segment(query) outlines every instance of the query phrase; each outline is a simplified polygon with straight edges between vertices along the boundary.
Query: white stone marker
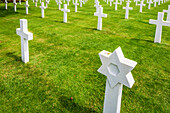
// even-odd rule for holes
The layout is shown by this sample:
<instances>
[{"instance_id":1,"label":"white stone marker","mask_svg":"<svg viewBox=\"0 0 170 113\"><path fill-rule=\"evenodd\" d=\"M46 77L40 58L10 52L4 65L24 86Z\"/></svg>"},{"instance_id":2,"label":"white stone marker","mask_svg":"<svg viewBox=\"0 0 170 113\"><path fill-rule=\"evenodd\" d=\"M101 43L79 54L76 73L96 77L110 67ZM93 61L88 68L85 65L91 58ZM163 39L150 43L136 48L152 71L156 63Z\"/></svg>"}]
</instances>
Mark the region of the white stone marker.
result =
<instances>
[{"instance_id":1,"label":"white stone marker","mask_svg":"<svg viewBox=\"0 0 170 113\"><path fill-rule=\"evenodd\" d=\"M8 2L9 1L5 0L5 8L7 11L7 6Z\"/></svg>"},{"instance_id":2,"label":"white stone marker","mask_svg":"<svg viewBox=\"0 0 170 113\"><path fill-rule=\"evenodd\" d=\"M99 6L100 8L99 2L98 2L93 6L96 7L96 12L98 12Z\"/></svg>"},{"instance_id":3,"label":"white stone marker","mask_svg":"<svg viewBox=\"0 0 170 113\"><path fill-rule=\"evenodd\" d=\"M126 10L125 17L125 19L128 19L129 15L129 10L133 10L133 8L131 7L129 7L129 2L127 2L126 5L127 6L122 8Z\"/></svg>"},{"instance_id":4,"label":"white stone marker","mask_svg":"<svg viewBox=\"0 0 170 113\"><path fill-rule=\"evenodd\" d=\"M33 34L32 33L28 31L27 26L27 20L25 19L20 19L20 28L17 28L16 30L17 36L18 34L21 38L21 51L22 61L25 63L29 62L29 51L28 44L28 40L32 40L33 38Z\"/></svg>"},{"instance_id":5,"label":"white stone marker","mask_svg":"<svg viewBox=\"0 0 170 113\"><path fill-rule=\"evenodd\" d=\"M19 4L21 5L21 0L19 0Z\"/></svg>"},{"instance_id":6,"label":"white stone marker","mask_svg":"<svg viewBox=\"0 0 170 113\"><path fill-rule=\"evenodd\" d=\"M41 2L41 7L40 5L41 11L41 15L43 19L44 17L44 9L46 9L45 5L44 7L44 2Z\"/></svg>"},{"instance_id":7,"label":"white stone marker","mask_svg":"<svg viewBox=\"0 0 170 113\"><path fill-rule=\"evenodd\" d=\"M80 4L80 7L82 7L82 5L83 1L81 0L79 0Z\"/></svg>"},{"instance_id":8,"label":"white stone marker","mask_svg":"<svg viewBox=\"0 0 170 113\"><path fill-rule=\"evenodd\" d=\"M17 11L16 6L17 5L16 0L13 0L14 8L15 13Z\"/></svg>"},{"instance_id":9,"label":"white stone marker","mask_svg":"<svg viewBox=\"0 0 170 113\"><path fill-rule=\"evenodd\" d=\"M138 1L141 1L139 0L134 0L136 3L136 7L138 5Z\"/></svg>"},{"instance_id":10,"label":"white stone marker","mask_svg":"<svg viewBox=\"0 0 170 113\"><path fill-rule=\"evenodd\" d=\"M65 0L63 0L63 3L65 3Z\"/></svg>"},{"instance_id":11,"label":"white stone marker","mask_svg":"<svg viewBox=\"0 0 170 113\"><path fill-rule=\"evenodd\" d=\"M120 0L120 5L122 5L122 2L125 0Z\"/></svg>"},{"instance_id":12,"label":"white stone marker","mask_svg":"<svg viewBox=\"0 0 170 113\"><path fill-rule=\"evenodd\" d=\"M67 4L64 4L64 9L62 9L60 10L64 12L64 17L63 22L66 23L67 23L67 12L70 12L70 9L67 9Z\"/></svg>"},{"instance_id":13,"label":"white stone marker","mask_svg":"<svg viewBox=\"0 0 170 113\"><path fill-rule=\"evenodd\" d=\"M47 0L45 0L46 6L47 9L48 7L49 1Z\"/></svg>"},{"instance_id":14,"label":"white stone marker","mask_svg":"<svg viewBox=\"0 0 170 113\"><path fill-rule=\"evenodd\" d=\"M68 7L69 5L70 0L66 0L67 2Z\"/></svg>"},{"instance_id":15,"label":"white stone marker","mask_svg":"<svg viewBox=\"0 0 170 113\"><path fill-rule=\"evenodd\" d=\"M157 1L157 0L152 1L154 2L154 7L156 7Z\"/></svg>"},{"instance_id":16,"label":"white stone marker","mask_svg":"<svg viewBox=\"0 0 170 113\"><path fill-rule=\"evenodd\" d=\"M27 0L25 3L27 4L25 4L26 10L26 14L28 14L28 9L29 5Z\"/></svg>"},{"instance_id":17,"label":"white stone marker","mask_svg":"<svg viewBox=\"0 0 170 113\"><path fill-rule=\"evenodd\" d=\"M59 1L58 3L58 0L55 0L58 6Z\"/></svg>"},{"instance_id":18,"label":"white stone marker","mask_svg":"<svg viewBox=\"0 0 170 113\"><path fill-rule=\"evenodd\" d=\"M168 10L164 10L162 11L167 13L167 17L166 21L170 21L170 5L168 5Z\"/></svg>"},{"instance_id":19,"label":"white stone marker","mask_svg":"<svg viewBox=\"0 0 170 113\"><path fill-rule=\"evenodd\" d=\"M35 0L35 7L37 7L37 4L38 0Z\"/></svg>"},{"instance_id":20,"label":"white stone marker","mask_svg":"<svg viewBox=\"0 0 170 113\"><path fill-rule=\"evenodd\" d=\"M41 0L40 0L40 4L41 2Z\"/></svg>"},{"instance_id":21,"label":"white stone marker","mask_svg":"<svg viewBox=\"0 0 170 113\"><path fill-rule=\"evenodd\" d=\"M152 2L153 4L152 0L149 0L148 3L148 9L152 8L151 7Z\"/></svg>"},{"instance_id":22,"label":"white stone marker","mask_svg":"<svg viewBox=\"0 0 170 113\"><path fill-rule=\"evenodd\" d=\"M34 0L33 0L33 4L34 2Z\"/></svg>"},{"instance_id":23,"label":"white stone marker","mask_svg":"<svg viewBox=\"0 0 170 113\"><path fill-rule=\"evenodd\" d=\"M140 7L140 12L142 13L143 6L147 5L143 3L145 1L142 0L140 4L138 4Z\"/></svg>"},{"instance_id":24,"label":"white stone marker","mask_svg":"<svg viewBox=\"0 0 170 113\"><path fill-rule=\"evenodd\" d=\"M160 5L161 0L158 0L158 5Z\"/></svg>"},{"instance_id":25,"label":"white stone marker","mask_svg":"<svg viewBox=\"0 0 170 113\"><path fill-rule=\"evenodd\" d=\"M112 4L113 0L110 0L110 6L112 6Z\"/></svg>"},{"instance_id":26,"label":"white stone marker","mask_svg":"<svg viewBox=\"0 0 170 113\"><path fill-rule=\"evenodd\" d=\"M77 7L79 4L78 2L77 4L77 0L75 0L75 3L72 5L75 5L75 12L77 12Z\"/></svg>"},{"instance_id":27,"label":"white stone marker","mask_svg":"<svg viewBox=\"0 0 170 113\"><path fill-rule=\"evenodd\" d=\"M94 16L98 16L98 19L97 30L102 30L102 17L107 17L107 14L103 14L103 7L99 7L98 10L98 12L96 12L95 11Z\"/></svg>"},{"instance_id":28,"label":"white stone marker","mask_svg":"<svg viewBox=\"0 0 170 113\"><path fill-rule=\"evenodd\" d=\"M60 11L61 9L61 4L62 4L61 0L58 0L58 7Z\"/></svg>"},{"instance_id":29,"label":"white stone marker","mask_svg":"<svg viewBox=\"0 0 170 113\"><path fill-rule=\"evenodd\" d=\"M72 4L74 4L74 0L72 0Z\"/></svg>"},{"instance_id":30,"label":"white stone marker","mask_svg":"<svg viewBox=\"0 0 170 113\"><path fill-rule=\"evenodd\" d=\"M125 1L130 4L128 5L130 5L131 1L129 0Z\"/></svg>"},{"instance_id":31,"label":"white stone marker","mask_svg":"<svg viewBox=\"0 0 170 113\"><path fill-rule=\"evenodd\" d=\"M115 6L115 10L117 10L117 5L121 3L118 2L118 0L116 0L115 4L114 2Z\"/></svg>"},{"instance_id":32,"label":"white stone marker","mask_svg":"<svg viewBox=\"0 0 170 113\"><path fill-rule=\"evenodd\" d=\"M149 22L151 24L156 24L156 31L155 36L154 43L160 43L161 41L162 30L162 26L170 26L170 21L165 21L163 20L164 16L164 12L158 12L158 15L157 20L154 20L150 19Z\"/></svg>"},{"instance_id":33,"label":"white stone marker","mask_svg":"<svg viewBox=\"0 0 170 113\"><path fill-rule=\"evenodd\" d=\"M102 63L102 65L98 70L98 72L106 76L107 76L106 84L105 95L104 104L103 113L120 113L121 102L122 92L123 85L128 86L126 87L132 88L132 87L134 83L135 82L131 72L134 68L136 66L137 62L130 60L124 57L124 55L120 47L119 47L112 53L104 50L98 54Z\"/></svg>"}]
</instances>

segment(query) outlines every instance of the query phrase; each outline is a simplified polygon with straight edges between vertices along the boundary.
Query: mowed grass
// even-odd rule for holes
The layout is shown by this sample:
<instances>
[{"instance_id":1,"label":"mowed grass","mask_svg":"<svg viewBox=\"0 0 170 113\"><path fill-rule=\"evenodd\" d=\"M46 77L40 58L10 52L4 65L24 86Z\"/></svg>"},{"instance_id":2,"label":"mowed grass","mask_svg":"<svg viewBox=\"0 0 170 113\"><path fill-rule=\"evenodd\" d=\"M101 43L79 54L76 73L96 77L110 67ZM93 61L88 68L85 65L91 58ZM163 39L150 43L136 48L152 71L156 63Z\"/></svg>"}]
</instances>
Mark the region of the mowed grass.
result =
<instances>
[{"instance_id":1,"label":"mowed grass","mask_svg":"<svg viewBox=\"0 0 170 113\"><path fill-rule=\"evenodd\" d=\"M29 14L25 15L25 7L23 2L22 5L17 4L17 12L14 12L12 3L8 3L8 10L4 10L4 4L0 3L0 112L9 113L16 112L14 113L27 112L31 113L36 112L47 112L70 113L89 113L91 112L102 113L105 91L106 76L102 75L96 71L101 66L101 62L98 53L104 50L112 52L118 47L120 46L126 58L139 62L132 72L135 82L135 83L131 89L124 86L123 90L121 108L121 113L166 113L170 112L169 106L170 98L170 92L169 87L170 79L169 75L170 69L170 27L163 27L162 38L162 42L159 44L153 43L155 32L155 25L149 25L149 19L157 19L157 13L167 9L170 2L167 2L154 8L153 5L149 11L146 6L143 10L143 13L139 13L139 6L135 6L134 2L130 4L134 10L130 11L129 19L124 19L125 11L121 8L126 5L124 1L122 6L119 5L117 11L114 10L114 5L111 7L103 1L101 0L100 1L105 13L108 14L108 18L103 18L103 30L101 31L96 30L97 26L97 17L93 16L96 10L94 6L94 0L89 0L82 8L78 7L78 12L74 13L74 7L71 0L69 8L71 11L68 15L68 23L63 23L63 12L58 10L58 7L54 0L50 0L49 8L45 9L45 18L41 19L41 13L40 4L39 2L37 8L30 0ZM29 43L30 62L24 64L21 60L20 38L16 33L16 28L20 28L19 19L28 19L28 30L33 33L34 37ZM70 99L72 96L73 100Z\"/></svg>"}]
</instances>

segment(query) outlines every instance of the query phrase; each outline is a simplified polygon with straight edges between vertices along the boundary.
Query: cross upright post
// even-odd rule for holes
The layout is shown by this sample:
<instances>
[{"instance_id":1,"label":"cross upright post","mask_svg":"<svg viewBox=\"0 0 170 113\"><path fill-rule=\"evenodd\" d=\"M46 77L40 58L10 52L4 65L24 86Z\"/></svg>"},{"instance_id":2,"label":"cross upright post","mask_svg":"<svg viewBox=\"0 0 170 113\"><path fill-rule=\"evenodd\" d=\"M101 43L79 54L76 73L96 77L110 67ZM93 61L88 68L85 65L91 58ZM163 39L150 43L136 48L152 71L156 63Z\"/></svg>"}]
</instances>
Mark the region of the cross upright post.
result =
<instances>
[{"instance_id":1,"label":"cross upright post","mask_svg":"<svg viewBox=\"0 0 170 113\"><path fill-rule=\"evenodd\" d=\"M41 7L40 5L41 11L41 17L44 18L44 9L46 9L45 5L44 7L44 2L41 2Z\"/></svg>"},{"instance_id":2,"label":"cross upright post","mask_svg":"<svg viewBox=\"0 0 170 113\"><path fill-rule=\"evenodd\" d=\"M37 4L38 0L35 0L35 7L37 7Z\"/></svg>"},{"instance_id":3,"label":"cross upright post","mask_svg":"<svg viewBox=\"0 0 170 113\"><path fill-rule=\"evenodd\" d=\"M170 5L168 5L168 10L164 10L162 11L167 13L167 17L166 21L170 21Z\"/></svg>"},{"instance_id":4,"label":"cross upright post","mask_svg":"<svg viewBox=\"0 0 170 113\"><path fill-rule=\"evenodd\" d=\"M25 63L29 62L29 51L28 44L28 40L32 40L33 38L33 34L32 33L28 31L27 26L27 20L25 19L20 19L20 28L17 28L16 30L17 36L18 34L21 38L21 51L22 61Z\"/></svg>"},{"instance_id":5,"label":"cross upright post","mask_svg":"<svg viewBox=\"0 0 170 113\"><path fill-rule=\"evenodd\" d=\"M115 10L117 10L117 5L121 3L118 2L118 0L116 0L115 4L114 2L115 6Z\"/></svg>"},{"instance_id":6,"label":"cross upright post","mask_svg":"<svg viewBox=\"0 0 170 113\"><path fill-rule=\"evenodd\" d=\"M149 0L148 3L148 9L152 8L151 7L152 2L153 4L152 0Z\"/></svg>"},{"instance_id":7,"label":"cross upright post","mask_svg":"<svg viewBox=\"0 0 170 113\"><path fill-rule=\"evenodd\" d=\"M63 22L66 23L67 23L67 12L71 12L69 11L71 10L67 9L67 4L64 4L64 9L62 9L60 10L64 12L64 17Z\"/></svg>"},{"instance_id":8,"label":"cross upright post","mask_svg":"<svg viewBox=\"0 0 170 113\"><path fill-rule=\"evenodd\" d=\"M152 1L154 2L154 6L155 8L157 4L157 0Z\"/></svg>"},{"instance_id":9,"label":"cross upright post","mask_svg":"<svg viewBox=\"0 0 170 113\"><path fill-rule=\"evenodd\" d=\"M58 7L60 11L61 9L61 4L62 4L61 0L58 0Z\"/></svg>"},{"instance_id":10,"label":"cross upright post","mask_svg":"<svg viewBox=\"0 0 170 113\"><path fill-rule=\"evenodd\" d=\"M16 6L17 5L16 0L13 0L14 8L15 13L17 11Z\"/></svg>"},{"instance_id":11,"label":"cross upright post","mask_svg":"<svg viewBox=\"0 0 170 113\"><path fill-rule=\"evenodd\" d=\"M25 4L26 10L26 14L28 14L28 9L29 5L27 0L25 3L27 4Z\"/></svg>"},{"instance_id":12,"label":"cross upright post","mask_svg":"<svg viewBox=\"0 0 170 113\"><path fill-rule=\"evenodd\" d=\"M129 7L129 2L127 2L126 5L127 6L122 8L126 10L125 17L125 19L128 19L129 15L129 10L133 10L133 8L131 7Z\"/></svg>"},{"instance_id":13,"label":"cross upright post","mask_svg":"<svg viewBox=\"0 0 170 113\"><path fill-rule=\"evenodd\" d=\"M103 7L99 7L98 12L96 12L95 11L94 16L98 16L98 19L97 30L102 30L102 17L107 17L107 14L103 14Z\"/></svg>"},{"instance_id":14,"label":"cross upright post","mask_svg":"<svg viewBox=\"0 0 170 113\"><path fill-rule=\"evenodd\" d=\"M151 24L155 24L156 26L156 31L155 36L154 43L160 43L161 41L162 30L162 26L170 26L170 21L165 21L163 20L164 16L164 12L158 12L158 15L157 20L154 20L150 19L149 22Z\"/></svg>"},{"instance_id":15,"label":"cross upright post","mask_svg":"<svg viewBox=\"0 0 170 113\"><path fill-rule=\"evenodd\" d=\"M142 13L143 6L147 5L143 3L145 2L142 0L140 4L138 4L140 7L140 12Z\"/></svg>"},{"instance_id":16,"label":"cross upright post","mask_svg":"<svg viewBox=\"0 0 170 113\"><path fill-rule=\"evenodd\" d=\"M79 4L78 2L77 4L77 0L75 0L75 3L72 5L75 5L75 12L77 12L77 7Z\"/></svg>"},{"instance_id":17,"label":"cross upright post","mask_svg":"<svg viewBox=\"0 0 170 113\"><path fill-rule=\"evenodd\" d=\"M8 2L9 1L5 0L5 8L7 11L7 6Z\"/></svg>"}]
</instances>

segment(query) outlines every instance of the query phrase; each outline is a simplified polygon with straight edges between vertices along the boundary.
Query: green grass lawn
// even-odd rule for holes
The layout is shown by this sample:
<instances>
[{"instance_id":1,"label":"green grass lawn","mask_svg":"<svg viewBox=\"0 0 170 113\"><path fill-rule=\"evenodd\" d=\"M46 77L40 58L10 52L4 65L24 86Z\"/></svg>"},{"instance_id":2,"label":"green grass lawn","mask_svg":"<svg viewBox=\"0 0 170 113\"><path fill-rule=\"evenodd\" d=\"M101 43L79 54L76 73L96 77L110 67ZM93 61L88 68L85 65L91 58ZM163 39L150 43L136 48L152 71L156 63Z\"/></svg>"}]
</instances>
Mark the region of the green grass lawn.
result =
<instances>
[{"instance_id":1,"label":"green grass lawn","mask_svg":"<svg viewBox=\"0 0 170 113\"><path fill-rule=\"evenodd\" d=\"M29 15L25 15L25 7L22 2L22 5L17 4L17 12L14 12L12 3L8 3L8 10L4 10L4 4L0 3L0 112L9 113L16 112L14 113L27 112L31 113L36 112L82 113L88 113L93 112L102 113L104 100L105 90L106 76L96 72L101 65L101 62L98 53L104 50L112 52L118 47L120 46L126 58L136 61L138 64L132 72L135 82L131 90L124 86L123 91L121 107L121 113L166 113L170 112L169 104L170 100L169 89L170 77L170 27L163 27L162 42L159 44L153 43L154 39L156 26L149 24L149 19L157 19L157 13L167 9L170 2L167 2L155 8L152 6L150 10L147 9L147 5L143 10L143 13L139 13L139 6L136 7L134 2L130 4L134 10L130 11L129 19L124 19L126 11L121 8L125 5L125 1L121 7L119 4L117 12L114 9L114 5L111 7L102 0L100 1L105 13L108 14L108 18L103 18L103 30L101 31L96 30L97 26L97 17L94 16L95 9L94 4L94 0L89 0L82 8L78 7L78 12L74 13L74 7L71 0L69 8L71 11L68 15L68 23L63 23L63 12L58 10L58 7L54 0L50 0L49 8L45 9L45 19L41 18L40 2L36 8L30 0ZM20 38L16 33L16 28L20 28L19 19L28 19L28 30L33 33L34 37L29 43L30 62L24 64L21 60ZM69 99L73 96L73 100Z\"/></svg>"}]
</instances>

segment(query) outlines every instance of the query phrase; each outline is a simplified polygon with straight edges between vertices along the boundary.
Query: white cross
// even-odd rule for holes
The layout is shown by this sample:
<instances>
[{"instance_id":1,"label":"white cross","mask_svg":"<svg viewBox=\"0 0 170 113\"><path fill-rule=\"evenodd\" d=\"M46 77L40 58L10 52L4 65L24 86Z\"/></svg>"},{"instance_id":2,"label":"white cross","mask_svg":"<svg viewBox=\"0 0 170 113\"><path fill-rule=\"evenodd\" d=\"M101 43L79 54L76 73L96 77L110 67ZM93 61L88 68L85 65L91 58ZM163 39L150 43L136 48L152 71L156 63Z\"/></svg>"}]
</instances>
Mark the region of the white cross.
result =
<instances>
[{"instance_id":1,"label":"white cross","mask_svg":"<svg viewBox=\"0 0 170 113\"><path fill-rule=\"evenodd\" d=\"M134 0L136 3L136 7L138 5L138 1L141 1L139 0Z\"/></svg>"},{"instance_id":2,"label":"white cross","mask_svg":"<svg viewBox=\"0 0 170 113\"><path fill-rule=\"evenodd\" d=\"M35 0L35 7L37 7L37 4L38 0Z\"/></svg>"},{"instance_id":3,"label":"white cross","mask_svg":"<svg viewBox=\"0 0 170 113\"><path fill-rule=\"evenodd\" d=\"M69 5L70 0L66 0L67 2L68 7Z\"/></svg>"},{"instance_id":4,"label":"white cross","mask_svg":"<svg viewBox=\"0 0 170 113\"><path fill-rule=\"evenodd\" d=\"M120 5L122 5L122 2L125 0L120 0Z\"/></svg>"},{"instance_id":5,"label":"white cross","mask_svg":"<svg viewBox=\"0 0 170 113\"><path fill-rule=\"evenodd\" d=\"M129 0L125 1L128 3L131 3L131 1Z\"/></svg>"},{"instance_id":6,"label":"white cross","mask_svg":"<svg viewBox=\"0 0 170 113\"><path fill-rule=\"evenodd\" d=\"M66 23L67 23L67 12L70 12L70 9L67 9L67 4L64 4L64 9L62 9L60 10L64 12L64 18L63 22Z\"/></svg>"},{"instance_id":7,"label":"white cross","mask_svg":"<svg viewBox=\"0 0 170 113\"><path fill-rule=\"evenodd\" d=\"M58 3L58 0L55 0L58 6L59 1Z\"/></svg>"},{"instance_id":8,"label":"white cross","mask_svg":"<svg viewBox=\"0 0 170 113\"><path fill-rule=\"evenodd\" d=\"M47 0L45 0L46 6L47 9L48 7L49 1Z\"/></svg>"},{"instance_id":9,"label":"white cross","mask_svg":"<svg viewBox=\"0 0 170 113\"><path fill-rule=\"evenodd\" d=\"M99 5L100 7L99 2L95 2L97 3L93 6L96 7L96 12L98 12L99 7Z\"/></svg>"},{"instance_id":10,"label":"white cross","mask_svg":"<svg viewBox=\"0 0 170 113\"><path fill-rule=\"evenodd\" d=\"M34 2L34 0L33 0L33 4Z\"/></svg>"},{"instance_id":11,"label":"white cross","mask_svg":"<svg viewBox=\"0 0 170 113\"><path fill-rule=\"evenodd\" d=\"M27 0L25 3L27 4L25 4L26 10L26 14L28 14L28 9L29 5Z\"/></svg>"},{"instance_id":12,"label":"white cross","mask_svg":"<svg viewBox=\"0 0 170 113\"><path fill-rule=\"evenodd\" d=\"M135 82L131 72L134 68L136 66L137 62L130 60L124 57L123 53L120 47L119 47L112 53L104 50L98 54L102 63L102 66L97 71L106 76L107 76L106 85L105 95L104 104L103 113L120 113L121 101L122 91L123 85L128 86L126 87L132 88L132 87L134 83Z\"/></svg>"},{"instance_id":13,"label":"white cross","mask_svg":"<svg viewBox=\"0 0 170 113\"><path fill-rule=\"evenodd\" d=\"M107 17L107 14L103 14L103 7L99 7L98 12L96 12L95 11L94 16L98 16L98 19L97 30L102 30L102 17Z\"/></svg>"},{"instance_id":14,"label":"white cross","mask_svg":"<svg viewBox=\"0 0 170 113\"><path fill-rule=\"evenodd\" d=\"M41 11L42 18L44 18L44 9L46 9L45 5L44 7L44 2L41 2L41 7L40 5Z\"/></svg>"},{"instance_id":15,"label":"white cross","mask_svg":"<svg viewBox=\"0 0 170 113\"><path fill-rule=\"evenodd\" d=\"M65 0L63 0L63 3L65 3Z\"/></svg>"},{"instance_id":16,"label":"white cross","mask_svg":"<svg viewBox=\"0 0 170 113\"><path fill-rule=\"evenodd\" d=\"M21 0L19 0L19 4L21 5Z\"/></svg>"},{"instance_id":17,"label":"white cross","mask_svg":"<svg viewBox=\"0 0 170 113\"><path fill-rule=\"evenodd\" d=\"M78 2L77 4L77 0L75 0L75 3L72 5L75 5L75 12L77 12L77 7L79 4Z\"/></svg>"},{"instance_id":18,"label":"white cross","mask_svg":"<svg viewBox=\"0 0 170 113\"><path fill-rule=\"evenodd\" d=\"M170 5L168 5L168 10L164 10L162 11L167 13L167 20L165 21L170 21Z\"/></svg>"},{"instance_id":19,"label":"white cross","mask_svg":"<svg viewBox=\"0 0 170 113\"><path fill-rule=\"evenodd\" d=\"M41 0L40 0L40 4L41 2Z\"/></svg>"},{"instance_id":20,"label":"white cross","mask_svg":"<svg viewBox=\"0 0 170 113\"><path fill-rule=\"evenodd\" d=\"M80 4L80 7L82 7L82 5L83 1L81 0L79 0Z\"/></svg>"},{"instance_id":21,"label":"white cross","mask_svg":"<svg viewBox=\"0 0 170 113\"><path fill-rule=\"evenodd\" d=\"M114 2L115 6L115 10L117 10L117 5L121 3L118 2L118 0L116 0L115 4Z\"/></svg>"},{"instance_id":22,"label":"white cross","mask_svg":"<svg viewBox=\"0 0 170 113\"><path fill-rule=\"evenodd\" d=\"M61 4L62 4L61 0L58 0L58 7L60 11L61 9Z\"/></svg>"},{"instance_id":23,"label":"white cross","mask_svg":"<svg viewBox=\"0 0 170 113\"><path fill-rule=\"evenodd\" d=\"M149 0L148 3L148 9L152 8L151 7L152 2L153 4L152 0Z\"/></svg>"},{"instance_id":24,"label":"white cross","mask_svg":"<svg viewBox=\"0 0 170 113\"><path fill-rule=\"evenodd\" d=\"M156 7L157 1L157 0L152 1L154 2L154 7Z\"/></svg>"},{"instance_id":25,"label":"white cross","mask_svg":"<svg viewBox=\"0 0 170 113\"><path fill-rule=\"evenodd\" d=\"M110 6L112 6L112 4L113 0L110 0Z\"/></svg>"},{"instance_id":26,"label":"white cross","mask_svg":"<svg viewBox=\"0 0 170 113\"><path fill-rule=\"evenodd\" d=\"M7 11L7 4L8 4L7 0L5 0L5 8Z\"/></svg>"},{"instance_id":27,"label":"white cross","mask_svg":"<svg viewBox=\"0 0 170 113\"><path fill-rule=\"evenodd\" d=\"M129 15L129 10L133 10L133 8L131 7L129 7L129 2L127 2L126 5L127 6L122 8L126 10L125 19L128 19Z\"/></svg>"},{"instance_id":28,"label":"white cross","mask_svg":"<svg viewBox=\"0 0 170 113\"><path fill-rule=\"evenodd\" d=\"M20 19L20 28L17 28L16 30L17 36L18 34L21 38L21 51L22 61L25 63L29 62L29 51L28 44L28 40L32 40L33 38L33 34L32 33L28 31L27 26L27 20L25 19Z\"/></svg>"},{"instance_id":29,"label":"white cross","mask_svg":"<svg viewBox=\"0 0 170 113\"><path fill-rule=\"evenodd\" d=\"M143 6L147 5L143 3L145 2L142 0L140 4L138 4L140 7L140 12L142 12Z\"/></svg>"},{"instance_id":30,"label":"white cross","mask_svg":"<svg viewBox=\"0 0 170 113\"><path fill-rule=\"evenodd\" d=\"M160 5L161 0L158 0L158 5Z\"/></svg>"},{"instance_id":31,"label":"white cross","mask_svg":"<svg viewBox=\"0 0 170 113\"><path fill-rule=\"evenodd\" d=\"M164 12L158 12L158 15L157 20L154 20L150 19L149 22L151 24L155 24L156 26L156 31L155 36L154 43L160 43L161 41L162 30L162 26L170 26L170 21L165 21L163 20L164 16Z\"/></svg>"},{"instance_id":32,"label":"white cross","mask_svg":"<svg viewBox=\"0 0 170 113\"><path fill-rule=\"evenodd\" d=\"M17 11L16 6L17 5L16 0L13 0L14 8L15 13Z\"/></svg>"}]
</instances>

